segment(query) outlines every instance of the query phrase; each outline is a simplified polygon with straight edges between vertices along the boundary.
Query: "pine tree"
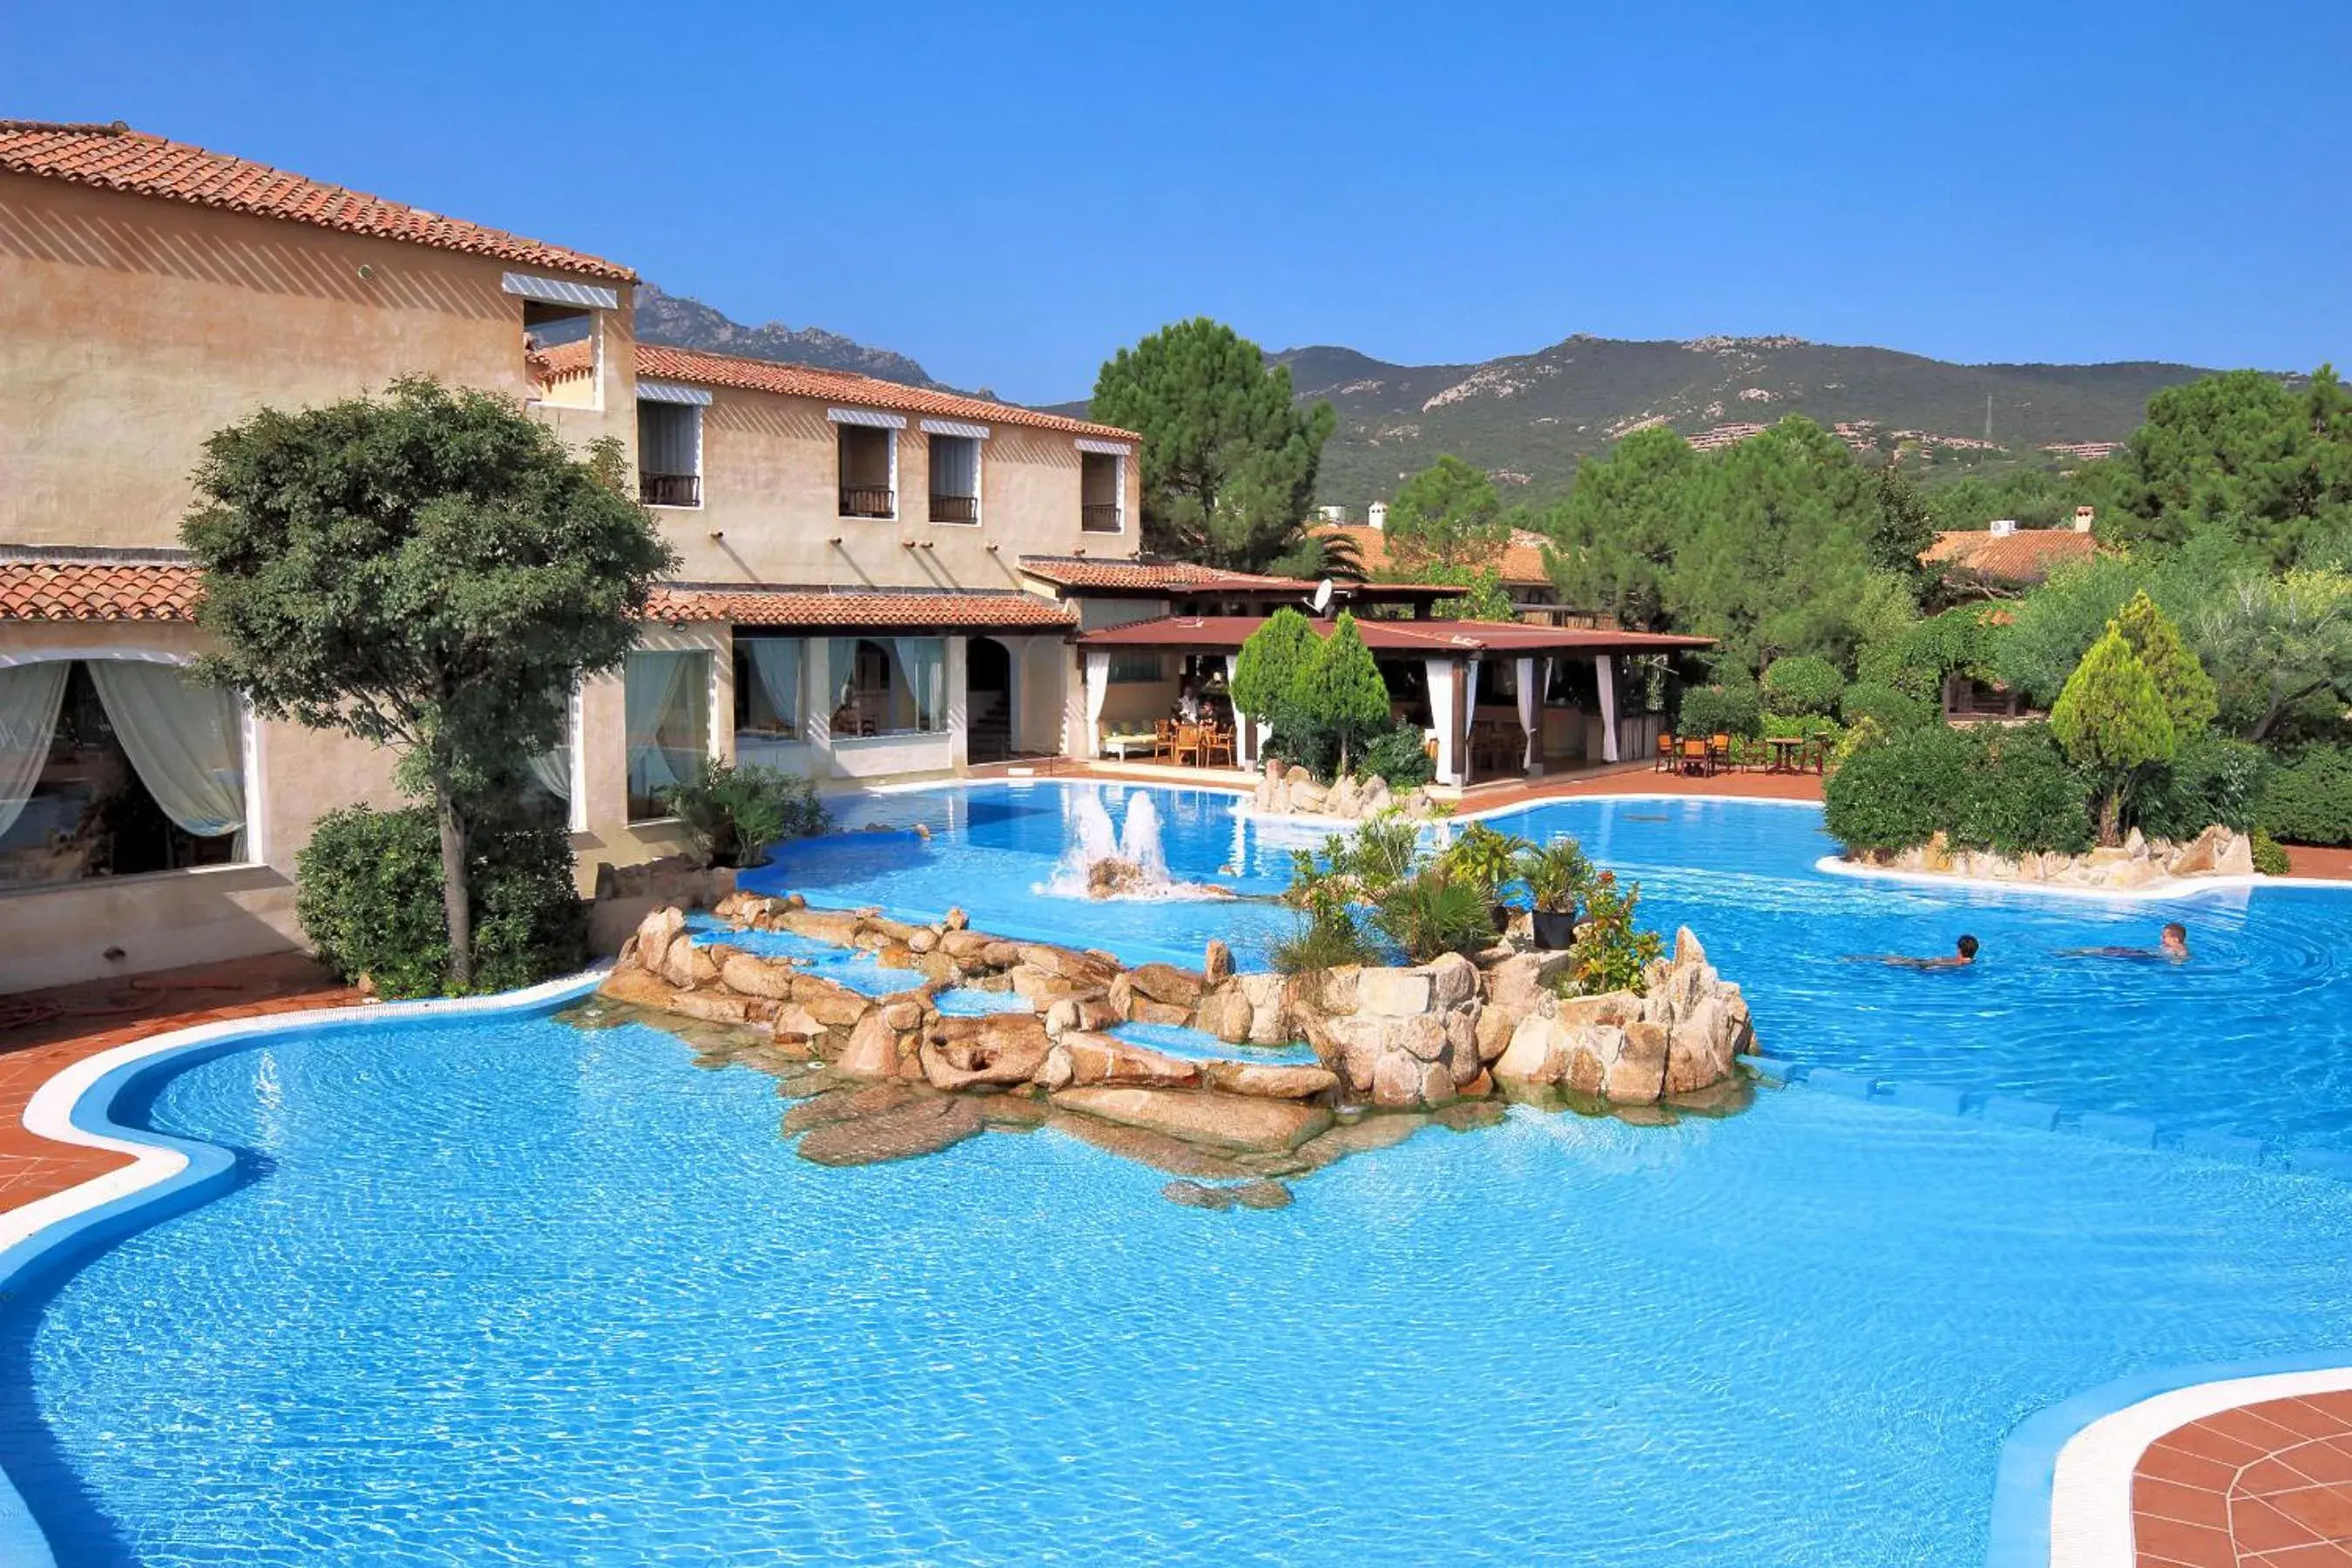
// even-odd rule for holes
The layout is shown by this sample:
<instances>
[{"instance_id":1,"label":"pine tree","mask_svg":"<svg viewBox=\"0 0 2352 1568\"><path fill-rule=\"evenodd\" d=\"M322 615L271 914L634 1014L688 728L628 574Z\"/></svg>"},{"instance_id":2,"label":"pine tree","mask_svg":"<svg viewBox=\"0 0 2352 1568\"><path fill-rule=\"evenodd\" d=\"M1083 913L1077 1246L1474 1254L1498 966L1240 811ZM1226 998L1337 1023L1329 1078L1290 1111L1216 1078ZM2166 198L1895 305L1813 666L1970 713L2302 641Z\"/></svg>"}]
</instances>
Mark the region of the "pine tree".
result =
<instances>
[{"instance_id":1,"label":"pine tree","mask_svg":"<svg viewBox=\"0 0 2352 1568\"><path fill-rule=\"evenodd\" d=\"M1239 651L1229 692L1237 714L1268 726L1281 724L1304 674L1316 658L1319 645L1306 616L1286 605L1275 611L1244 643Z\"/></svg>"},{"instance_id":2,"label":"pine tree","mask_svg":"<svg viewBox=\"0 0 2352 1568\"><path fill-rule=\"evenodd\" d=\"M1324 640L1302 675L1297 699L1305 716L1340 742L1339 777L1349 774L1351 743L1387 723L1391 711L1391 696L1351 614L1341 612L1331 635Z\"/></svg>"},{"instance_id":3,"label":"pine tree","mask_svg":"<svg viewBox=\"0 0 2352 1568\"><path fill-rule=\"evenodd\" d=\"M2169 760L2177 749L2178 737L2156 680L2116 624L2111 622L2106 632L2091 647L2071 676L2052 711L2051 727L2071 761L2097 773L2101 779L2100 842L2110 846L2121 842L2123 808L2133 783L2147 765Z\"/></svg>"},{"instance_id":4,"label":"pine tree","mask_svg":"<svg viewBox=\"0 0 2352 1568\"><path fill-rule=\"evenodd\" d=\"M2122 610L2115 622L2156 683L2178 737L2184 739L2202 731L2219 713L2215 685L2174 625L2143 589Z\"/></svg>"}]
</instances>

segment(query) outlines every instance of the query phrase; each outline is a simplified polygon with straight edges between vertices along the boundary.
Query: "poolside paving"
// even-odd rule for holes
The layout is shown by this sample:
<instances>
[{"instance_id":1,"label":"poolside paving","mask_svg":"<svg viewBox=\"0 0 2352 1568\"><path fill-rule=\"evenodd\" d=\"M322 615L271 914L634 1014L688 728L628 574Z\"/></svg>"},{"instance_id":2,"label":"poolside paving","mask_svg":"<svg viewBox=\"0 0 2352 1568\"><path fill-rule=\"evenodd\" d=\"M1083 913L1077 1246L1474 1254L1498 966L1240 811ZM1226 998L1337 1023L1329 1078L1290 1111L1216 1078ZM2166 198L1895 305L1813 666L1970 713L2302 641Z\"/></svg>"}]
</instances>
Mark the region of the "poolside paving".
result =
<instances>
[{"instance_id":1,"label":"poolside paving","mask_svg":"<svg viewBox=\"0 0 2352 1568\"><path fill-rule=\"evenodd\" d=\"M2265 1401L2231 1408L2179 1426L2151 1444L2140 1459L2134 1480L2135 1541L2138 1568L2338 1568L2352 1563L2352 1390Z\"/></svg>"}]
</instances>

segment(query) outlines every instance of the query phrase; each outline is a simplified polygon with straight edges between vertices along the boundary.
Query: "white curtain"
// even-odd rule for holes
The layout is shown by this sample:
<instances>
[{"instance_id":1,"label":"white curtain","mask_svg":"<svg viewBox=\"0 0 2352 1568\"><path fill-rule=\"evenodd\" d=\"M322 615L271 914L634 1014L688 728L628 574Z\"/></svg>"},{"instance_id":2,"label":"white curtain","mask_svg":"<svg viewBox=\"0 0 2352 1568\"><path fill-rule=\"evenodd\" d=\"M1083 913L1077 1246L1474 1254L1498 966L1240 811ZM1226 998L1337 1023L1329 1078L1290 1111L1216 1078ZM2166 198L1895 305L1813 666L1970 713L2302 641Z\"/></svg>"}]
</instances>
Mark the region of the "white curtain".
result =
<instances>
[{"instance_id":1,"label":"white curtain","mask_svg":"<svg viewBox=\"0 0 2352 1568\"><path fill-rule=\"evenodd\" d=\"M531 759L529 765L531 776L550 795L568 801L572 798L572 713L568 703L562 731L556 745Z\"/></svg>"},{"instance_id":2,"label":"white curtain","mask_svg":"<svg viewBox=\"0 0 2352 1568\"><path fill-rule=\"evenodd\" d=\"M1246 770L1254 765L1255 750L1251 744L1252 725L1236 702L1234 706L1234 739L1237 753L1234 760L1236 766ZM1228 696L1230 700L1237 677L1239 654L1235 652L1223 655Z\"/></svg>"},{"instance_id":3,"label":"white curtain","mask_svg":"<svg viewBox=\"0 0 2352 1568\"><path fill-rule=\"evenodd\" d=\"M1595 655L1598 698L1603 722L1603 761L1613 763L1620 760L1618 714L1612 657L1606 654Z\"/></svg>"},{"instance_id":4,"label":"white curtain","mask_svg":"<svg viewBox=\"0 0 2352 1568\"><path fill-rule=\"evenodd\" d=\"M211 837L242 831L246 821L241 727L236 698L226 689L192 684L176 667L139 660L100 659L86 664L110 720L143 786L173 821L193 836Z\"/></svg>"},{"instance_id":5,"label":"white curtain","mask_svg":"<svg viewBox=\"0 0 2352 1568\"><path fill-rule=\"evenodd\" d=\"M1466 782L1469 770L1469 740L1475 727L1479 698L1480 658L1475 656L1468 660L1464 689L1465 710L1461 720L1458 753L1464 763L1460 777Z\"/></svg>"},{"instance_id":6,"label":"white curtain","mask_svg":"<svg viewBox=\"0 0 2352 1568\"><path fill-rule=\"evenodd\" d=\"M628 656L625 677L625 729L631 794L643 798L681 784L660 744L662 725L680 696L690 668L690 655L681 652L633 652Z\"/></svg>"},{"instance_id":7,"label":"white curtain","mask_svg":"<svg viewBox=\"0 0 2352 1568\"><path fill-rule=\"evenodd\" d=\"M980 443L976 437L933 435L929 437L931 496L943 498L977 499Z\"/></svg>"},{"instance_id":8,"label":"white curtain","mask_svg":"<svg viewBox=\"0 0 2352 1568\"><path fill-rule=\"evenodd\" d=\"M1532 658L1523 658L1517 660L1515 672L1518 714L1526 740L1526 752L1522 768L1531 771L1536 764L1538 752L1541 687L1537 678L1537 660Z\"/></svg>"},{"instance_id":9,"label":"white curtain","mask_svg":"<svg viewBox=\"0 0 2352 1568\"><path fill-rule=\"evenodd\" d=\"M802 644L796 639L757 637L745 639L753 672L779 720L786 727L799 732L799 720Z\"/></svg>"},{"instance_id":10,"label":"white curtain","mask_svg":"<svg viewBox=\"0 0 2352 1568\"><path fill-rule=\"evenodd\" d=\"M929 732L944 729L944 639L938 637L898 637L892 640L903 677L910 687L917 710L917 729Z\"/></svg>"},{"instance_id":11,"label":"white curtain","mask_svg":"<svg viewBox=\"0 0 2352 1568\"><path fill-rule=\"evenodd\" d=\"M57 659L0 668L0 835L5 835L14 825L28 803L47 761L71 660Z\"/></svg>"},{"instance_id":12,"label":"white curtain","mask_svg":"<svg viewBox=\"0 0 2352 1568\"><path fill-rule=\"evenodd\" d=\"M1086 712L1087 724L1086 755L1097 758L1101 753L1100 721L1107 699L1111 655L1107 651L1088 651L1085 656Z\"/></svg>"},{"instance_id":13,"label":"white curtain","mask_svg":"<svg viewBox=\"0 0 2352 1568\"><path fill-rule=\"evenodd\" d=\"M834 706L837 708L847 703L855 691L857 640L849 638L829 638L829 680L835 693Z\"/></svg>"},{"instance_id":14,"label":"white curtain","mask_svg":"<svg viewBox=\"0 0 2352 1568\"><path fill-rule=\"evenodd\" d=\"M1433 658L1423 662L1433 726L1438 738L1437 781L1445 784L1459 783L1456 753L1460 742L1454 717L1455 664L1452 659Z\"/></svg>"}]
</instances>

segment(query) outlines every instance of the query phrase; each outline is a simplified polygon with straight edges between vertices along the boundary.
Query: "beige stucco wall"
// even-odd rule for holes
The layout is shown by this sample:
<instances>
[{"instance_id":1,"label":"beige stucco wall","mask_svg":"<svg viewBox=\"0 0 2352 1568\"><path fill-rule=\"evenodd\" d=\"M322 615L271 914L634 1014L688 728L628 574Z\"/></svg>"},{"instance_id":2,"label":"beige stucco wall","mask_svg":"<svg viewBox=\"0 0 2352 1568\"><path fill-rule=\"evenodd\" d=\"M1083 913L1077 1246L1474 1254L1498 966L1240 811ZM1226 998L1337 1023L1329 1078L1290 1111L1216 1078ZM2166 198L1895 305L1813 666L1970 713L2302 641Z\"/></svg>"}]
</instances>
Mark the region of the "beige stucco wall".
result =
<instances>
[{"instance_id":1,"label":"beige stucco wall","mask_svg":"<svg viewBox=\"0 0 2352 1568\"><path fill-rule=\"evenodd\" d=\"M0 542L149 547L173 545L205 437L263 405L298 406L332 400L415 373L524 398L522 300L499 287L508 265L484 258L16 174L0 174ZM625 284L622 310L606 313L605 380L593 407L566 409L549 418L570 440L611 434L635 447L634 390L620 372L634 363Z\"/></svg>"},{"instance_id":2,"label":"beige stucco wall","mask_svg":"<svg viewBox=\"0 0 2352 1568\"><path fill-rule=\"evenodd\" d=\"M839 516L836 430L827 401L719 387L703 411L702 507L654 509L668 538L685 558L681 580L963 590L1024 588L1016 563L1022 553L1126 556L1138 547L1137 534L1087 534L1080 530L1080 454L1072 435L993 421L982 446L980 524L930 523L928 439L914 414L898 433L897 520L858 519ZM1139 463L1127 462L1129 520L1139 513Z\"/></svg>"},{"instance_id":3,"label":"beige stucco wall","mask_svg":"<svg viewBox=\"0 0 2352 1568\"><path fill-rule=\"evenodd\" d=\"M247 780L256 864L88 880L54 888L0 890L0 925L16 934L0 947L0 993L248 955L301 944L294 911L293 861L318 815L357 801L389 806L400 803L392 783L393 753L362 741L284 723L261 722L257 727L257 773ZM0 622L0 655L86 657L134 649L184 657L197 651L201 639L194 627L177 625Z\"/></svg>"}]
</instances>

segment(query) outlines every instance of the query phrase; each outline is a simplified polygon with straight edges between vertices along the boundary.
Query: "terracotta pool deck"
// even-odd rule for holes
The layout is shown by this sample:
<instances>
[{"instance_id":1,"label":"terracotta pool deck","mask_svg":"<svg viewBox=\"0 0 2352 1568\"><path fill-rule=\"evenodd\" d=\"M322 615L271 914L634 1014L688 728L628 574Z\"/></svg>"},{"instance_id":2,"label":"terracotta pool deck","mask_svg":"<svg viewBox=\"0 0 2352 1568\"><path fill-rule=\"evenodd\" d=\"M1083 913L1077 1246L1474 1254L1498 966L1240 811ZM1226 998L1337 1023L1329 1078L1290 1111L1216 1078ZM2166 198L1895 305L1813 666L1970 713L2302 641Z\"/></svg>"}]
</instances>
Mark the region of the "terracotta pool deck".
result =
<instances>
[{"instance_id":1,"label":"terracotta pool deck","mask_svg":"<svg viewBox=\"0 0 2352 1568\"><path fill-rule=\"evenodd\" d=\"M2352 1568L2352 1390L2238 1406L2180 1426L2151 1444L2138 1461L2133 1492L2137 1568ZM284 954L0 997L0 1214L36 1201L130 1163L122 1156L40 1140L23 1125L25 1108L40 1084L75 1061L122 1044L194 1025L357 1003L359 993L337 983L303 954ZM1480 811L1548 798L1614 794L1646 794L1819 801L1819 777L1738 773L1699 777L1659 773L1644 762L1558 777L1475 785L1465 794L1463 810ZM2294 876L2352 879L2352 850L2293 850ZM1110 766L1074 768L1069 773L1166 784L1167 769L1131 773Z\"/></svg>"}]
</instances>

